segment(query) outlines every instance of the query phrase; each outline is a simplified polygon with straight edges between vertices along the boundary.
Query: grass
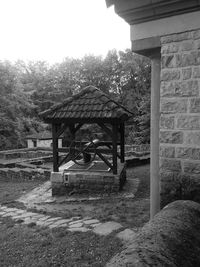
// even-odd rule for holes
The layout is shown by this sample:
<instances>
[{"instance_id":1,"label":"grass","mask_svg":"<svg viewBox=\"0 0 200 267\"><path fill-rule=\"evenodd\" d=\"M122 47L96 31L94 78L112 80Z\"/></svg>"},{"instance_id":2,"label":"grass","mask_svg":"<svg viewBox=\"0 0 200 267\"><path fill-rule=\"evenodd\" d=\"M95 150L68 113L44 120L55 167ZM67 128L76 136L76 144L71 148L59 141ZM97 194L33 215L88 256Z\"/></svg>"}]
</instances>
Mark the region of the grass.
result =
<instances>
[{"instance_id":1,"label":"grass","mask_svg":"<svg viewBox=\"0 0 200 267\"><path fill-rule=\"evenodd\" d=\"M133 168L127 169L127 177L130 179L140 179L139 187L134 199L126 199L122 198L118 199L115 198L111 195L109 199L101 200L91 202L83 201L85 202L66 204L66 203L61 205L61 208L58 212L57 205L52 204L50 210L51 210L50 214L54 216L62 216L65 218L69 218L75 216L98 218L101 221L106 221L113 220L120 223L125 227L132 228L137 228L143 226L149 219L149 207L150 203L149 198L150 189L149 176L149 165L145 165Z\"/></svg>"},{"instance_id":2,"label":"grass","mask_svg":"<svg viewBox=\"0 0 200 267\"><path fill-rule=\"evenodd\" d=\"M23 194L33 189L41 184L41 181L29 181L25 182L23 181L17 182L11 181L5 182L7 181L0 181L0 204L2 205L19 207L23 208L24 206L25 205L16 202L16 198L17 199Z\"/></svg>"},{"instance_id":3,"label":"grass","mask_svg":"<svg viewBox=\"0 0 200 267\"><path fill-rule=\"evenodd\" d=\"M106 237L98 236L91 232L81 233L71 233L64 229L51 229L40 228L34 225L27 226L19 224L14 224L12 220L8 218L0 218L0 266L18 267L35 266L47 267L51 266L84 267L100 267L105 265L113 255L122 250L122 243L112 234ZM118 201L112 198L106 201L100 201L92 204L84 203L77 205L72 204L65 207L61 212L57 212L57 215L65 217L78 215L85 216L90 216L105 221L112 220L120 222L125 227L142 227L149 219L149 165L142 166L128 169L128 178L133 179L139 178L140 182L138 190L134 199L128 200L122 199ZM26 192L36 187L39 183L30 181L32 182L0 182L0 204L17 206L16 199Z\"/></svg>"},{"instance_id":4,"label":"grass","mask_svg":"<svg viewBox=\"0 0 200 267\"><path fill-rule=\"evenodd\" d=\"M79 267L89 267L87 266L98 267L105 266L106 262L113 256L122 249L122 245L119 240L112 235L105 237L101 237L91 233L71 233L63 229L58 229L52 230L35 227L31 228L23 226L19 224L15 225L8 219L0 224L0 249L1 253L0 262L0 266L7 267L7 266L24 267L43 267L56 266Z\"/></svg>"},{"instance_id":5,"label":"grass","mask_svg":"<svg viewBox=\"0 0 200 267\"><path fill-rule=\"evenodd\" d=\"M117 202L114 198L107 202L95 207L94 210L96 217L103 220L107 220L111 219L119 222L125 227L130 227L128 228L136 227L140 227L144 225L149 219L150 214L149 211L149 207L150 203L149 198L150 191L149 170L149 165L139 166L141 167L129 168L127 171L127 175L130 179L134 179L139 178L140 182L138 190L134 199L126 200L128 199L122 199Z\"/></svg>"}]
</instances>

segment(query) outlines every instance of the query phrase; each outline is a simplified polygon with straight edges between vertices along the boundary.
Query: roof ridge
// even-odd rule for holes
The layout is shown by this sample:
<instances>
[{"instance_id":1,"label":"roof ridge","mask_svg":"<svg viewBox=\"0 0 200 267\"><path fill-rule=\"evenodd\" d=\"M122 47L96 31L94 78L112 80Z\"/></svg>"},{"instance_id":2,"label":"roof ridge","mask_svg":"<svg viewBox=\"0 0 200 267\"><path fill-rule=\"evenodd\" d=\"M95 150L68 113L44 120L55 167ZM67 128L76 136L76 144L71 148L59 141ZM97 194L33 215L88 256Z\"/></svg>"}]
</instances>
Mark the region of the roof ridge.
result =
<instances>
[{"instance_id":1,"label":"roof ridge","mask_svg":"<svg viewBox=\"0 0 200 267\"><path fill-rule=\"evenodd\" d=\"M49 116L49 118L64 118L66 115L66 118L85 118L92 118L92 113L95 117L94 112L96 111L100 113L95 115L98 117L99 115L102 119L104 111L110 112L110 118L114 116L120 118L125 112L128 118L134 114L122 105L118 103L114 100L108 95L96 87L91 85L89 85L81 90L81 91L69 97L59 104L57 104L47 110L40 113L39 115L45 119ZM114 115L113 110L118 110L118 115ZM97 107L101 104L101 110ZM67 113L65 113L68 112L68 116ZM85 116L84 114L85 111Z\"/></svg>"},{"instance_id":2,"label":"roof ridge","mask_svg":"<svg viewBox=\"0 0 200 267\"><path fill-rule=\"evenodd\" d=\"M94 86L90 85L91 86L88 86L84 88L79 92L67 98L61 103L53 105L53 106L46 110L40 113L39 112L39 116L43 116L42 117L45 115L48 115L50 112L55 111L61 107L64 106L69 103L85 94L88 91L94 91L95 88L96 91L100 91L99 89Z\"/></svg>"}]
</instances>

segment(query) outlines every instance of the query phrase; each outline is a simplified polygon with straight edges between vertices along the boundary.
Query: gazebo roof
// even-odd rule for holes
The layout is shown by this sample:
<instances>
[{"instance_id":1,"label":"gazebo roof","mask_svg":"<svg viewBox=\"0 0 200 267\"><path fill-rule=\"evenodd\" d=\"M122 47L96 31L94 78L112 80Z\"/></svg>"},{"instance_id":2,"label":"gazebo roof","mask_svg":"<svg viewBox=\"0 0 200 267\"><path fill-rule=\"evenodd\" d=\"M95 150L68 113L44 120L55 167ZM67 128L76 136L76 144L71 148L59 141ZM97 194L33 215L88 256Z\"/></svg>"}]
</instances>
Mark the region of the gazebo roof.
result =
<instances>
[{"instance_id":1,"label":"gazebo roof","mask_svg":"<svg viewBox=\"0 0 200 267\"><path fill-rule=\"evenodd\" d=\"M107 95L100 90L93 86L89 86L84 88L81 92L76 94L71 97L67 98L64 102L53 107L39 114L45 121L49 122L69 120L84 120L84 119L92 121L97 120L111 120L115 119L124 121L130 118L133 114L124 107L113 100Z\"/></svg>"}]
</instances>

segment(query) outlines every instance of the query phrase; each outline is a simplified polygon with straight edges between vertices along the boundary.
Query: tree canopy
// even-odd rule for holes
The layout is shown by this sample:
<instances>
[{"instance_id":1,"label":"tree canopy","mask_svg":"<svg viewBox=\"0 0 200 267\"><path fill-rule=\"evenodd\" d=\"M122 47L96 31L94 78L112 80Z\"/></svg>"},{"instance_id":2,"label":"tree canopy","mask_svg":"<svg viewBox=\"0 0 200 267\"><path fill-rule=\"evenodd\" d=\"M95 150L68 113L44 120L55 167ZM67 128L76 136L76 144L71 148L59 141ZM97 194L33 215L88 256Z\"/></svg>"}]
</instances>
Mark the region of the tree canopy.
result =
<instances>
[{"instance_id":1,"label":"tree canopy","mask_svg":"<svg viewBox=\"0 0 200 267\"><path fill-rule=\"evenodd\" d=\"M133 117L127 131L127 142L134 143L149 143L150 121L150 62L144 57L134 54L128 49L124 51L119 51L113 50L108 52L107 56L103 58L99 56L87 55L81 59L67 58L62 62L50 66L47 62L40 61L27 63L20 61L13 63L6 61L0 62L0 150L5 149L20 148L25 146L25 136L28 134L41 131L46 127L42 121L38 117L39 112L47 109L53 105L61 102L66 98L79 91L89 85L95 86L126 107L133 113Z\"/></svg>"}]
</instances>

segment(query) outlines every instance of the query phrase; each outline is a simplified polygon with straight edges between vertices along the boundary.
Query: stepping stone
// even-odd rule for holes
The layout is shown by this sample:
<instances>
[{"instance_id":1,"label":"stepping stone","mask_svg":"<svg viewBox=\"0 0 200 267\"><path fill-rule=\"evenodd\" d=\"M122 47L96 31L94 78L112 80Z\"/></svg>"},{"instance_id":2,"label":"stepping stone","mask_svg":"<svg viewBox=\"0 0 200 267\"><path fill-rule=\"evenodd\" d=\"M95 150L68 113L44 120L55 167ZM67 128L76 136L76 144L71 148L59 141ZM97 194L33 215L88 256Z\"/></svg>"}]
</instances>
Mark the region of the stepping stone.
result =
<instances>
[{"instance_id":1,"label":"stepping stone","mask_svg":"<svg viewBox=\"0 0 200 267\"><path fill-rule=\"evenodd\" d=\"M62 227L66 226L67 228L68 224L63 222L63 220L60 220L55 222L51 225L54 227L59 227L64 226Z\"/></svg>"},{"instance_id":2,"label":"stepping stone","mask_svg":"<svg viewBox=\"0 0 200 267\"><path fill-rule=\"evenodd\" d=\"M19 215L24 213L24 210L16 210L15 213Z\"/></svg>"},{"instance_id":3,"label":"stepping stone","mask_svg":"<svg viewBox=\"0 0 200 267\"><path fill-rule=\"evenodd\" d=\"M69 228L68 231L73 232L85 232L90 231L90 229L83 227L79 227L81 228Z\"/></svg>"},{"instance_id":4,"label":"stepping stone","mask_svg":"<svg viewBox=\"0 0 200 267\"><path fill-rule=\"evenodd\" d=\"M40 221L44 221L52 217L44 215L42 217L37 220Z\"/></svg>"},{"instance_id":5,"label":"stepping stone","mask_svg":"<svg viewBox=\"0 0 200 267\"><path fill-rule=\"evenodd\" d=\"M18 219L23 219L28 218L31 216L27 216L23 214L18 214L14 216L12 216L12 219L15 219L13 220Z\"/></svg>"},{"instance_id":6,"label":"stepping stone","mask_svg":"<svg viewBox=\"0 0 200 267\"><path fill-rule=\"evenodd\" d=\"M7 210L7 207L5 206L1 206L0 209L3 210Z\"/></svg>"},{"instance_id":7,"label":"stepping stone","mask_svg":"<svg viewBox=\"0 0 200 267\"><path fill-rule=\"evenodd\" d=\"M68 219L62 219L58 221L55 223L62 224L68 223Z\"/></svg>"},{"instance_id":8,"label":"stepping stone","mask_svg":"<svg viewBox=\"0 0 200 267\"><path fill-rule=\"evenodd\" d=\"M23 223L24 224L37 223L32 219L28 218L24 220Z\"/></svg>"},{"instance_id":9,"label":"stepping stone","mask_svg":"<svg viewBox=\"0 0 200 267\"><path fill-rule=\"evenodd\" d=\"M122 225L116 222L115 222L109 221L111 222L102 223L101 225L97 226L93 229L93 232L100 235L105 235L105 236L109 234L114 231L119 229L122 228Z\"/></svg>"},{"instance_id":10,"label":"stepping stone","mask_svg":"<svg viewBox=\"0 0 200 267\"><path fill-rule=\"evenodd\" d=\"M117 233L116 237L117 237L123 241L124 243L129 242L135 238L136 234L136 232L132 230L128 229L126 229L122 231L118 233Z\"/></svg>"},{"instance_id":11,"label":"stepping stone","mask_svg":"<svg viewBox=\"0 0 200 267\"><path fill-rule=\"evenodd\" d=\"M29 217L33 216L37 213L30 212L27 212L25 211L22 215L22 216Z\"/></svg>"},{"instance_id":12,"label":"stepping stone","mask_svg":"<svg viewBox=\"0 0 200 267\"><path fill-rule=\"evenodd\" d=\"M53 222L61 220L61 217L52 217L48 219L47 218L46 222Z\"/></svg>"},{"instance_id":13,"label":"stepping stone","mask_svg":"<svg viewBox=\"0 0 200 267\"><path fill-rule=\"evenodd\" d=\"M53 224L53 221L48 222L46 221L40 221L35 223L39 226L46 227L47 227L51 224Z\"/></svg>"},{"instance_id":14,"label":"stepping stone","mask_svg":"<svg viewBox=\"0 0 200 267\"><path fill-rule=\"evenodd\" d=\"M82 222L78 222L80 223L73 224L69 226L69 229L75 228L79 228L82 227L83 223Z\"/></svg>"},{"instance_id":15,"label":"stepping stone","mask_svg":"<svg viewBox=\"0 0 200 267\"><path fill-rule=\"evenodd\" d=\"M76 221L81 219L81 217L79 216L75 216L77 217L72 217L71 220Z\"/></svg>"},{"instance_id":16,"label":"stepping stone","mask_svg":"<svg viewBox=\"0 0 200 267\"><path fill-rule=\"evenodd\" d=\"M8 212L14 212L18 210L15 208L6 208L5 210Z\"/></svg>"},{"instance_id":17,"label":"stepping stone","mask_svg":"<svg viewBox=\"0 0 200 267\"><path fill-rule=\"evenodd\" d=\"M98 222L100 223L93 224L89 226L95 228L97 226L101 225L103 223Z\"/></svg>"},{"instance_id":18,"label":"stepping stone","mask_svg":"<svg viewBox=\"0 0 200 267\"><path fill-rule=\"evenodd\" d=\"M44 217L44 215L40 214L35 214L35 215L30 217L35 218L39 219L38 220Z\"/></svg>"},{"instance_id":19,"label":"stepping stone","mask_svg":"<svg viewBox=\"0 0 200 267\"><path fill-rule=\"evenodd\" d=\"M34 215L30 215L29 213L24 213L17 215L12 217L12 218L17 219L22 219L29 218Z\"/></svg>"},{"instance_id":20,"label":"stepping stone","mask_svg":"<svg viewBox=\"0 0 200 267\"><path fill-rule=\"evenodd\" d=\"M84 223L84 224L88 225L95 224L99 223L99 220L95 219L92 219L83 221Z\"/></svg>"},{"instance_id":21,"label":"stepping stone","mask_svg":"<svg viewBox=\"0 0 200 267\"><path fill-rule=\"evenodd\" d=\"M4 217L11 217L16 215L16 213L12 212L6 212L6 213L1 216Z\"/></svg>"},{"instance_id":22,"label":"stepping stone","mask_svg":"<svg viewBox=\"0 0 200 267\"><path fill-rule=\"evenodd\" d=\"M60 218L60 219L65 221L66 224L67 222L67 224L73 221L71 220L73 219L66 219Z\"/></svg>"},{"instance_id":23,"label":"stepping stone","mask_svg":"<svg viewBox=\"0 0 200 267\"><path fill-rule=\"evenodd\" d=\"M84 221L82 220L79 220L75 221L70 221L69 224L70 226L74 224L81 223Z\"/></svg>"}]
</instances>

